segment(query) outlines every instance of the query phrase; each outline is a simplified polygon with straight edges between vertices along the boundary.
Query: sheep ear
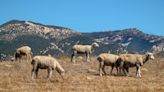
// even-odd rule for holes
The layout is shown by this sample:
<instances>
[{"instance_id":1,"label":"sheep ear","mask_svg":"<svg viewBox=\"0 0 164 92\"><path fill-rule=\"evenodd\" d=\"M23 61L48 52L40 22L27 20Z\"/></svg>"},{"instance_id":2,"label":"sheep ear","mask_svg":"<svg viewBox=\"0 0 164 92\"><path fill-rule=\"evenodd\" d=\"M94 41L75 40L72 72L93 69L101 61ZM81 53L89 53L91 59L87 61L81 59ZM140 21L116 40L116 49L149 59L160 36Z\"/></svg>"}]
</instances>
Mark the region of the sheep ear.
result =
<instances>
[{"instance_id":1,"label":"sheep ear","mask_svg":"<svg viewBox=\"0 0 164 92\"><path fill-rule=\"evenodd\" d=\"M75 44L79 44L80 43L79 39Z\"/></svg>"}]
</instances>

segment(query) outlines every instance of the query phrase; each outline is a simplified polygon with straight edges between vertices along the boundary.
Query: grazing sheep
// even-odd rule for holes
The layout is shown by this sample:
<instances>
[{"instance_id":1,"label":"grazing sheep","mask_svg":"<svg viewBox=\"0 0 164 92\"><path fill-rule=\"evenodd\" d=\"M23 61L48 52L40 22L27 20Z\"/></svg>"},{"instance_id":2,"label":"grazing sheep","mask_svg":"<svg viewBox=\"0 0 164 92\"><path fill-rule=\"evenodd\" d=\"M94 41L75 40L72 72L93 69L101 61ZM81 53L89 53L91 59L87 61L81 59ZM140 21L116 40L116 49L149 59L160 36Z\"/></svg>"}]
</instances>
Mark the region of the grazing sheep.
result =
<instances>
[{"instance_id":1,"label":"grazing sheep","mask_svg":"<svg viewBox=\"0 0 164 92\"><path fill-rule=\"evenodd\" d=\"M97 57L97 61L98 60L100 65L99 68L99 73L101 77L102 75L102 71L105 75L106 74L105 70L105 66L111 66L112 67L111 70L110 74L112 74L112 72L115 65L116 68L118 73L118 69L116 63L116 62L119 57L118 55L111 54L107 53L103 53L101 54Z\"/></svg>"},{"instance_id":2,"label":"grazing sheep","mask_svg":"<svg viewBox=\"0 0 164 92\"><path fill-rule=\"evenodd\" d=\"M137 77L141 77L140 70L141 66L147 62L148 60L153 59L154 59L154 57L152 53L146 53L145 55L133 54L121 54L120 53L119 58L117 62L121 65L119 65L120 67L120 71L121 73L121 69L122 69L125 75L128 76L129 71L129 67L136 67L136 75Z\"/></svg>"},{"instance_id":3,"label":"grazing sheep","mask_svg":"<svg viewBox=\"0 0 164 92\"><path fill-rule=\"evenodd\" d=\"M19 63L20 62L25 60L26 62L31 61L31 52L32 54L31 49L29 46L25 46L21 47L17 49L16 48L15 59L17 62L19 59Z\"/></svg>"},{"instance_id":4,"label":"grazing sheep","mask_svg":"<svg viewBox=\"0 0 164 92\"><path fill-rule=\"evenodd\" d=\"M76 61L76 55L79 54L86 54L86 61L89 62L90 60L90 56L89 56L92 52L93 49L97 47L99 47L98 43L95 42L90 45L79 45L79 43L74 45L72 48L73 52L72 56L71 57L71 61L74 62Z\"/></svg>"},{"instance_id":5,"label":"grazing sheep","mask_svg":"<svg viewBox=\"0 0 164 92\"><path fill-rule=\"evenodd\" d=\"M36 79L38 77L38 73L39 69L47 69L48 70L48 74L47 78L50 79L52 75L52 70L54 70L55 69L61 76L63 78L65 71L61 66L56 59L50 56L37 56L33 57L31 64L33 65L32 74L32 79L34 79L34 75L36 75Z\"/></svg>"}]
</instances>

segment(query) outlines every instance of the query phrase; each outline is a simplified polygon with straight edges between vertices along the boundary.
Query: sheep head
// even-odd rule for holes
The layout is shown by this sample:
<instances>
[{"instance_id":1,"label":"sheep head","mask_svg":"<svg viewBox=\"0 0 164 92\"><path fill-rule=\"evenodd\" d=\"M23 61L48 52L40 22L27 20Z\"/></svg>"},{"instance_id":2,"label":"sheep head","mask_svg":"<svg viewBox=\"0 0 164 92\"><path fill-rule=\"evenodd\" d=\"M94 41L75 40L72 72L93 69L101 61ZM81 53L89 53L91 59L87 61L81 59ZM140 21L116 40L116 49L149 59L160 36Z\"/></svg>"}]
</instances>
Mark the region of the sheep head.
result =
<instances>
[{"instance_id":1,"label":"sheep head","mask_svg":"<svg viewBox=\"0 0 164 92\"><path fill-rule=\"evenodd\" d=\"M95 42L93 43L92 44L93 49L94 48L99 47L99 44Z\"/></svg>"},{"instance_id":2,"label":"sheep head","mask_svg":"<svg viewBox=\"0 0 164 92\"><path fill-rule=\"evenodd\" d=\"M57 68L56 67L56 71L61 75L62 79L64 79L65 73L65 71L63 70L61 70Z\"/></svg>"},{"instance_id":3,"label":"sheep head","mask_svg":"<svg viewBox=\"0 0 164 92\"><path fill-rule=\"evenodd\" d=\"M149 59L154 60L155 58L153 54L154 53L147 52L146 55L148 58Z\"/></svg>"}]
</instances>

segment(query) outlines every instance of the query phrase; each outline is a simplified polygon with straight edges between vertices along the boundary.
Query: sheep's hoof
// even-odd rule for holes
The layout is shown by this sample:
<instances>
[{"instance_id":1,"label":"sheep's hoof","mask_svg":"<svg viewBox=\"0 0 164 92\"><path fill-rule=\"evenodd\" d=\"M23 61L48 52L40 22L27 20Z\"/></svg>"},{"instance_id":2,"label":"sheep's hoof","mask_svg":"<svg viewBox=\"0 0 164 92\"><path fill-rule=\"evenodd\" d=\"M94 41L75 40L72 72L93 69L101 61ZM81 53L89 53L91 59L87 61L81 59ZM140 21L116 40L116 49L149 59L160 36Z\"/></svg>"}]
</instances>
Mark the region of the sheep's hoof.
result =
<instances>
[{"instance_id":1,"label":"sheep's hoof","mask_svg":"<svg viewBox=\"0 0 164 92\"><path fill-rule=\"evenodd\" d=\"M137 76L137 78L141 78L141 76Z\"/></svg>"},{"instance_id":2,"label":"sheep's hoof","mask_svg":"<svg viewBox=\"0 0 164 92\"><path fill-rule=\"evenodd\" d=\"M50 78L45 79L48 81L51 81Z\"/></svg>"},{"instance_id":3,"label":"sheep's hoof","mask_svg":"<svg viewBox=\"0 0 164 92\"><path fill-rule=\"evenodd\" d=\"M107 73L104 73L104 75L107 75Z\"/></svg>"},{"instance_id":4,"label":"sheep's hoof","mask_svg":"<svg viewBox=\"0 0 164 92\"><path fill-rule=\"evenodd\" d=\"M121 76L122 74L121 73L117 73L116 75Z\"/></svg>"},{"instance_id":5,"label":"sheep's hoof","mask_svg":"<svg viewBox=\"0 0 164 92\"><path fill-rule=\"evenodd\" d=\"M98 74L100 75L101 78L102 76L102 74Z\"/></svg>"},{"instance_id":6,"label":"sheep's hoof","mask_svg":"<svg viewBox=\"0 0 164 92\"><path fill-rule=\"evenodd\" d=\"M138 76L137 78L142 78Z\"/></svg>"},{"instance_id":7,"label":"sheep's hoof","mask_svg":"<svg viewBox=\"0 0 164 92\"><path fill-rule=\"evenodd\" d=\"M87 59L86 62L90 62L91 61Z\"/></svg>"},{"instance_id":8,"label":"sheep's hoof","mask_svg":"<svg viewBox=\"0 0 164 92\"><path fill-rule=\"evenodd\" d=\"M110 73L110 75L113 75L113 73Z\"/></svg>"},{"instance_id":9,"label":"sheep's hoof","mask_svg":"<svg viewBox=\"0 0 164 92\"><path fill-rule=\"evenodd\" d=\"M140 78L141 78L141 75L138 75L135 77Z\"/></svg>"},{"instance_id":10,"label":"sheep's hoof","mask_svg":"<svg viewBox=\"0 0 164 92\"><path fill-rule=\"evenodd\" d=\"M72 61L70 62L75 63L75 60L72 60L74 61Z\"/></svg>"},{"instance_id":11,"label":"sheep's hoof","mask_svg":"<svg viewBox=\"0 0 164 92\"><path fill-rule=\"evenodd\" d=\"M75 61L70 61L73 63L75 63Z\"/></svg>"}]
</instances>

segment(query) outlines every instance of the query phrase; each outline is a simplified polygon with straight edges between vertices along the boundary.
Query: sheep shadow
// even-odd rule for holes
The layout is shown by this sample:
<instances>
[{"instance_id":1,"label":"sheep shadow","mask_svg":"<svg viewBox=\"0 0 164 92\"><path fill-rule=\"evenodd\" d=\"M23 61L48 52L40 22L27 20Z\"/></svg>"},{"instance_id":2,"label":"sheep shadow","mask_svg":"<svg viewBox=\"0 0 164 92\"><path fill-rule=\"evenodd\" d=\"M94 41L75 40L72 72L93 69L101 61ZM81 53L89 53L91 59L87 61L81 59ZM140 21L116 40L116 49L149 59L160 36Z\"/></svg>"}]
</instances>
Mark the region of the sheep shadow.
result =
<instances>
[{"instance_id":1,"label":"sheep shadow","mask_svg":"<svg viewBox=\"0 0 164 92\"><path fill-rule=\"evenodd\" d=\"M98 74L100 73L88 73L91 75L102 77L105 76L103 77L108 76L121 77L128 77L126 78L130 77L128 78L133 78L135 77L131 75L127 76L122 75L118 74L104 74L101 76Z\"/></svg>"}]
</instances>

